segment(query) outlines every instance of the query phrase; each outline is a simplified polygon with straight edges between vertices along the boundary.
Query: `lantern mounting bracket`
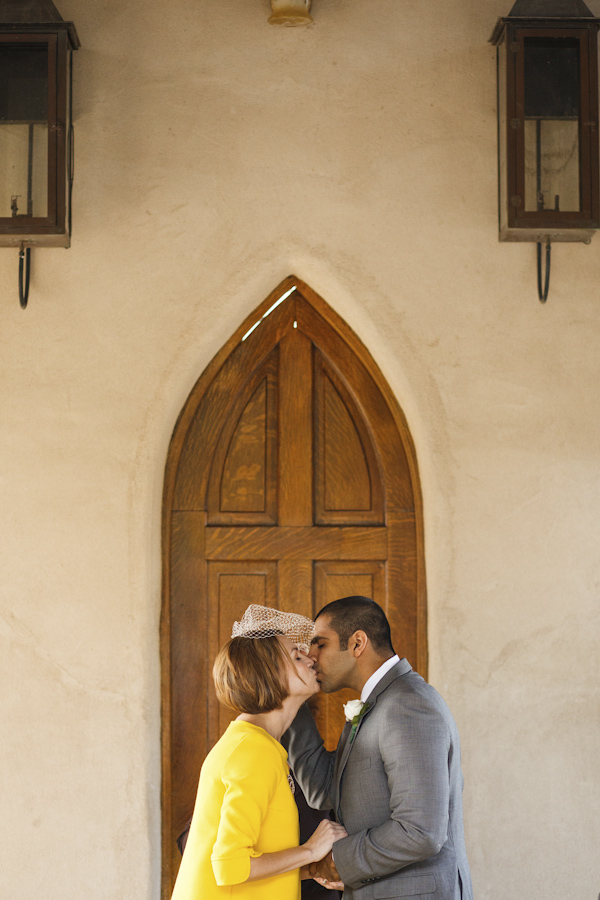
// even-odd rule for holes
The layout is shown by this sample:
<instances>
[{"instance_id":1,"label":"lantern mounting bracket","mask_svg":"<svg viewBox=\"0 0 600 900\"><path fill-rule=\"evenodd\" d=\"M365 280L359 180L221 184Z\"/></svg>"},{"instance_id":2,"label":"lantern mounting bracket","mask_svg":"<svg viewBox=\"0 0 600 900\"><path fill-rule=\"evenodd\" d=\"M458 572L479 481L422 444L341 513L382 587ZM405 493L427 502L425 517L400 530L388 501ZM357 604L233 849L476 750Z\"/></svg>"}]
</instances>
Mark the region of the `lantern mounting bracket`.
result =
<instances>
[{"instance_id":1,"label":"lantern mounting bracket","mask_svg":"<svg viewBox=\"0 0 600 900\"><path fill-rule=\"evenodd\" d=\"M27 307L29 293L30 279L31 247L25 248L22 242L19 254L19 299L21 308L24 309Z\"/></svg>"},{"instance_id":2,"label":"lantern mounting bracket","mask_svg":"<svg viewBox=\"0 0 600 900\"><path fill-rule=\"evenodd\" d=\"M548 237L546 242L545 265L545 270L544 283L542 286L542 243L537 242L537 270L538 296L541 303L545 304L548 297L550 281L551 257L551 243Z\"/></svg>"}]
</instances>

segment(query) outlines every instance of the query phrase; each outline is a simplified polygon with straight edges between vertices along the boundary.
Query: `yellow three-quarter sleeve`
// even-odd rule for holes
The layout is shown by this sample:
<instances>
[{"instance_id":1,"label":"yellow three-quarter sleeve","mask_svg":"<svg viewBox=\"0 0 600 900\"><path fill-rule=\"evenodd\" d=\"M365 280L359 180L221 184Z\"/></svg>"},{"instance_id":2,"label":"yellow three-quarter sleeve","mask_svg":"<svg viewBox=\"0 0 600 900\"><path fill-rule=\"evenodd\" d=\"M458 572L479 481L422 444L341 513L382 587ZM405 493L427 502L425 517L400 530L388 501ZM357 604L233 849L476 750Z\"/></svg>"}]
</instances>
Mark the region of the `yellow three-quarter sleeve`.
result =
<instances>
[{"instance_id":1,"label":"yellow three-quarter sleeve","mask_svg":"<svg viewBox=\"0 0 600 900\"><path fill-rule=\"evenodd\" d=\"M268 748L263 741L259 743L246 737L232 750L223 767L222 778L225 789L217 836L211 855L211 860L216 883L220 886L240 884L248 879L250 872L250 858L262 855L255 849L269 804L278 785L284 775L282 760L275 748Z\"/></svg>"}]
</instances>

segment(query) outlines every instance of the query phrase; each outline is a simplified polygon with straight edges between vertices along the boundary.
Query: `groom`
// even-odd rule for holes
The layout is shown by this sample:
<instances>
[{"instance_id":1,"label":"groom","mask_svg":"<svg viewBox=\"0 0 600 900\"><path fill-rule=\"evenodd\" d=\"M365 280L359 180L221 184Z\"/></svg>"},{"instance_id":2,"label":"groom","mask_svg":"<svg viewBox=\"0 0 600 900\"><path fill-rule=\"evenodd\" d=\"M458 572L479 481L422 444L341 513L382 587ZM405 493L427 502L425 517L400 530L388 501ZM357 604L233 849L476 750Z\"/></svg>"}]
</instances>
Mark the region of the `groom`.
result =
<instances>
[{"instance_id":1,"label":"groom","mask_svg":"<svg viewBox=\"0 0 600 900\"><path fill-rule=\"evenodd\" d=\"M292 769L309 803L316 808L331 808L348 833L318 867L314 876L332 886L340 880L344 885L344 900L377 900L381 898L409 898L425 900L472 900L472 887L464 840L459 735L450 711L438 693L393 652L388 620L380 606L366 597L354 596L331 602L319 612L309 654L314 659L317 678L325 694L352 687L363 702L354 701L336 752L326 751L308 707L302 707L284 739Z\"/></svg>"}]
</instances>

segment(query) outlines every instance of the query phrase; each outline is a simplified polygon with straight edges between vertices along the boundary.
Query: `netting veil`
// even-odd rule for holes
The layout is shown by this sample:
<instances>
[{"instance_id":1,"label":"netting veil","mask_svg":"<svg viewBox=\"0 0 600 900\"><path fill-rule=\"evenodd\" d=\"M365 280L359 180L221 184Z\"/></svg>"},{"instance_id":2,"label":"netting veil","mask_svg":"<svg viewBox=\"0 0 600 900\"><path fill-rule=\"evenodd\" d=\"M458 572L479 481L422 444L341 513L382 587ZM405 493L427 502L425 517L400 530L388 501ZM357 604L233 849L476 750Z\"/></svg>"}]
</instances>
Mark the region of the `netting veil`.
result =
<instances>
[{"instance_id":1,"label":"netting veil","mask_svg":"<svg viewBox=\"0 0 600 900\"><path fill-rule=\"evenodd\" d=\"M240 621L235 621L232 630L232 638L240 636L254 639L268 637L278 634L283 634L299 645L307 653L315 626L312 620L299 614L285 612L256 604L250 604L244 613Z\"/></svg>"}]
</instances>

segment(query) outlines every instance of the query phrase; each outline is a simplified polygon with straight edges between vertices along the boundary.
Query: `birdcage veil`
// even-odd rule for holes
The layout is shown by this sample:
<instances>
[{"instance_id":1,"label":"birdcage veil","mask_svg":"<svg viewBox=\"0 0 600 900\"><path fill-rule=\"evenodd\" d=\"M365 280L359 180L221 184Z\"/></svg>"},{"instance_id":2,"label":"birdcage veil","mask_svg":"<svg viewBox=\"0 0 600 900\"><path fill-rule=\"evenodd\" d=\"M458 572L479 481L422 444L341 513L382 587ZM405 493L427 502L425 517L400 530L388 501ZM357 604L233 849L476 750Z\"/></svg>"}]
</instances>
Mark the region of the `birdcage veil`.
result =
<instances>
[{"instance_id":1,"label":"birdcage veil","mask_svg":"<svg viewBox=\"0 0 600 900\"><path fill-rule=\"evenodd\" d=\"M315 626L312 620L299 614L285 612L256 604L250 604L244 613L240 621L235 621L232 630L232 637L245 637L253 639L258 639L272 636L278 634L283 634L307 652L313 635Z\"/></svg>"}]
</instances>

